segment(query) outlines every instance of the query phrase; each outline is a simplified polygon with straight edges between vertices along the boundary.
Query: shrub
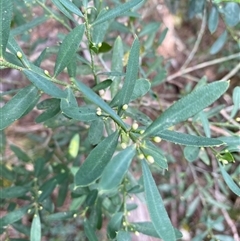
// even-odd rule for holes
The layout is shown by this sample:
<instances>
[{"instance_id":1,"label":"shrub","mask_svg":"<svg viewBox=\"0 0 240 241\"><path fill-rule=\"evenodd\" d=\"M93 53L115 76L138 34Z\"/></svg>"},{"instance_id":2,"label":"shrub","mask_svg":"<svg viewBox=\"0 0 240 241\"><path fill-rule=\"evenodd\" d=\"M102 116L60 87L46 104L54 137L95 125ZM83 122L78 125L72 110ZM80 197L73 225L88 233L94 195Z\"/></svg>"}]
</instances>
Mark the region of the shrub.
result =
<instances>
[{"instance_id":1,"label":"shrub","mask_svg":"<svg viewBox=\"0 0 240 241\"><path fill-rule=\"evenodd\" d=\"M7 240L47 240L111 240L131 240L131 233L141 233L168 241L181 239L184 228L190 230L194 241L202 240L207 237L211 240L233 240L238 235L233 224L232 234L225 229L231 218L236 221L239 217L230 217L230 212L235 210L228 199L230 191L240 196L239 186L235 182L239 182L239 165L235 170L239 145L238 119L234 120L239 110L240 86L234 87L232 100L223 105L216 101L230 88L228 79L239 71L239 53L194 66L186 68L196 53L204 31L199 33L197 40L182 69L176 74L166 77L167 66L157 52L167 33L167 29L160 30L160 23L152 21L150 23L142 21L140 13L145 4L140 0L133 0L123 3L117 1L109 2L109 8L106 1L52 0L51 4L43 0L29 1L18 1L2 0L0 4L0 62L1 68L15 69L26 77L19 88L4 91L0 96L11 98L0 108L1 152L3 156L1 166L1 194L2 208L5 212L1 219L1 232ZM233 38L231 45L235 48L239 42L234 26L239 26L240 7L236 0L226 3L215 0L211 4L203 0L199 1L192 0L188 5L188 17L202 16L202 27L208 18L208 30L214 34L221 18L225 21L224 30L209 49L209 54L214 55L220 53L230 34ZM156 86L169 85L167 81L208 65L221 63L232 60L234 67L223 79L207 84L207 78L203 77L187 86L180 98L170 106L162 106L162 97L155 92ZM20 43L30 42L30 33L49 20L55 20L65 31L54 36L59 43L48 47L46 43L39 56L32 61L31 55L44 40L38 39L26 50ZM42 132L31 134L26 125L25 148L7 142L8 130L14 131L15 120L25 121L27 116L34 117L36 123L42 123L47 135L43 137ZM129 212L138 206L127 202L133 196L145 200L151 221L141 222L131 222L128 218ZM179 221L177 229L173 226L168 213L175 212L176 199L185 211L182 217L175 213ZM169 150L179 148L175 145L183 146L181 157L177 158ZM157 101L160 108L156 111L152 105L146 106L146 97L152 102ZM44 12L34 17L30 15L36 6ZM218 126L228 137L213 131L211 126ZM190 219L201 204L200 212L198 220ZM219 115L224 108L229 113L227 121ZM179 173L173 167L184 164L186 168ZM44 68L47 59L54 63L53 67ZM170 180L174 175L179 184L175 185ZM15 239L13 228L20 235ZM9 146L14 156L9 157ZM35 118L36 109L39 115ZM164 195L163 200L159 191Z\"/></svg>"}]
</instances>

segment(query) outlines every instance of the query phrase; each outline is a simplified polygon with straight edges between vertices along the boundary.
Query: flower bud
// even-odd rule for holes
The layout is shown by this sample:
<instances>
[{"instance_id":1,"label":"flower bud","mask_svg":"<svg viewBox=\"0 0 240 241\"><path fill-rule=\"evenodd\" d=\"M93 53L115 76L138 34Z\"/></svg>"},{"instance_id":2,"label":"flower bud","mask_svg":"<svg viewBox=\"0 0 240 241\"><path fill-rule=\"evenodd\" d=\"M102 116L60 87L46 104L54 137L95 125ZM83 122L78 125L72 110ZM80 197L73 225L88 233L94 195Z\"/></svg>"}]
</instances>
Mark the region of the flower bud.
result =
<instances>
[{"instance_id":1,"label":"flower bud","mask_svg":"<svg viewBox=\"0 0 240 241\"><path fill-rule=\"evenodd\" d=\"M137 130L138 128L138 124L137 123L133 123L132 128L133 130Z\"/></svg>"},{"instance_id":2,"label":"flower bud","mask_svg":"<svg viewBox=\"0 0 240 241\"><path fill-rule=\"evenodd\" d=\"M152 164L153 162L154 164L154 158L151 156L149 155L145 158L149 161L148 162Z\"/></svg>"},{"instance_id":3,"label":"flower bud","mask_svg":"<svg viewBox=\"0 0 240 241\"><path fill-rule=\"evenodd\" d=\"M157 136L156 135L153 139L154 142L156 143L160 143L161 142L161 138Z\"/></svg>"},{"instance_id":4,"label":"flower bud","mask_svg":"<svg viewBox=\"0 0 240 241\"><path fill-rule=\"evenodd\" d=\"M127 110L128 109L128 105L126 104L125 103L122 107L123 110Z\"/></svg>"},{"instance_id":5,"label":"flower bud","mask_svg":"<svg viewBox=\"0 0 240 241\"><path fill-rule=\"evenodd\" d=\"M21 59L23 55L22 54L19 50L17 53L17 57L20 59Z\"/></svg>"}]
</instances>

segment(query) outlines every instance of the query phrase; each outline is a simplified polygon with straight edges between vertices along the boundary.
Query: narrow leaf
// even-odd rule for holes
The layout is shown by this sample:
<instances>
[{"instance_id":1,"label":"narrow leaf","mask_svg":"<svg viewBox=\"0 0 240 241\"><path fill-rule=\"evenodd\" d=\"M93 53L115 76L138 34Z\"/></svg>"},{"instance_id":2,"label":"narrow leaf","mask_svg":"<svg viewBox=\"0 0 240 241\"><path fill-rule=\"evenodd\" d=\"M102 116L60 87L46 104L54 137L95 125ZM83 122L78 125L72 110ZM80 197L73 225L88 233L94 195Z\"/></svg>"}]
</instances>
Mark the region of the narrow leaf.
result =
<instances>
[{"instance_id":1,"label":"narrow leaf","mask_svg":"<svg viewBox=\"0 0 240 241\"><path fill-rule=\"evenodd\" d=\"M26 214L27 214L27 212L30 206L28 205L26 206L25 206L21 208L15 210L11 212L10 212L6 215L1 218L0 219L1 226L3 227L13 223L19 220Z\"/></svg>"},{"instance_id":2,"label":"narrow leaf","mask_svg":"<svg viewBox=\"0 0 240 241\"><path fill-rule=\"evenodd\" d=\"M97 118L99 119L92 121L88 132L88 139L91 144L94 145L98 144L101 140L103 135L104 125L104 123L102 119L101 118Z\"/></svg>"},{"instance_id":3,"label":"narrow leaf","mask_svg":"<svg viewBox=\"0 0 240 241\"><path fill-rule=\"evenodd\" d=\"M159 236L165 241L175 241L176 239L175 232L167 213L162 199L160 195L157 187L146 162L142 160L143 179L145 195L147 205L152 222L155 229Z\"/></svg>"},{"instance_id":4,"label":"narrow leaf","mask_svg":"<svg viewBox=\"0 0 240 241\"><path fill-rule=\"evenodd\" d=\"M139 4L143 0L131 0L127 2L118 6L113 9L109 10L103 15L102 15L95 20L92 25L95 25L100 24L106 21L111 20L130 10L132 8Z\"/></svg>"},{"instance_id":5,"label":"narrow leaf","mask_svg":"<svg viewBox=\"0 0 240 241\"><path fill-rule=\"evenodd\" d=\"M211 33L211 34L215 32L217 28L219 20L219 15L218 10L216 6L212 6L211 10L209 14L208 23L208 28Z\"/></svg>"},{"instance_id":6,"label":"narrow leaf","mask_svg":"<svg viewBox=\"0 0 240 241\"><path fill-rule=\"evenodd\" d=\"M75 176L75 186L88 186L100 177L107 164L110 160L115 151L118 141L118 139L119 133L116 131L101 142L91 151L87 158L81 166Z\"/></svg>"},{"instance_id":7,"label":"narrow leaf","mask_svg":"<svg viewBox=\"0 0 240 241\"><path fill-rule=\"evenodd\" d=\"M213 44L210 49L210 54L213 55L219 52L222 48L226 42L227 40L227 34L228 36L226 29Z\"/></svg>"},{"instance_id":8,"label":"narrow leaf","mask_svg":"<svg viewBox=\"0 0 240 241\"><path fill-rule=\"evenodd\" d=\"M224 142L218 139L192 135L183 133L176 132L174 131L165 130L160 132L155 136L158 136L164 140L166 140L174 143L177 144L189 146L203 147L216 146L224 145Z\"/></svg>"},{"instance_id":9,"label":"narrow leaf","mask_svg":"<svg viewBox=\"0 0 240 241\"><path fill-rule=\"evenodd\" d=\"M96 113L96 110L97 109L86 106L81 106L83 107L70 107L62 109L63 114L75 120L90 122L89 121L97 120L99 118Z\"/></svg>"},{"instance_id":10,"label":"narrow leaf","mask_svg":"<svg viewBox=\"0 0 240 241\"><path fill-rule=\"evenodd\" d=\"M84 232L89 241L96 241L98 240L94 230L92 226L91 225L88 220L85 220L84 223Z\"/></svg>"},{"instance_id":11,"label":"narrow leaf","mask_svg":"<svg viewBox=\"0 0 240 241\"><path fill-rule=\"evenodd\" d=\"M53 97L58 98L65 98L66 95L64 91L59 88L43 75L38 74L31 70L25 69L23 71L27 78L38 88L47 94Z\"/></svg>"},{"instance_id":12,"label":"narrow leaf","mask_svg":"<svg viewBox=\"0 0 240 241\"><path fill-rule=\"evenodd\" d=\"M135 230L139 232L147 235L150 236L158 238L160 237L157 233L152 223L150 222L134 222L136 223L131 223L133 226L134 230ZM175 236L176 234L176 239L181 239L183 237L182 233L178 230L174 228Z\"/></svg>"},{"instance_id":13,"label":"narrow leaf","mask_svg":"<svg viewBox=\"0 0 240 241\"><path fill-rule=\"evenodd\" d=\"M230 83L226 81L219 81L203 86L201 86L195 89L189 94L183 97L183 98L176 102L160 115L144 132L143 137L146 137L162 131L181 122L186 120L190 117L196 114L211 104L221 96L227 89Z\"/></svg>"},{"instance_id":14,"label":"narrow leaf","mask_svg":"<svg viewBox=\"0 0 240 241\"><path fill-rule=\"evenodd\" d=\"M35 86L31 85L28 86L18 91L18 93L0 109L0 130L4 129L22 116L31 104L33 100L34 100L38 93L38 91Z\"/></svg>"},{"instance_id":15,"label":"narrow leaf","mask_svg":"<svg viewBox=\"0 0 240 241\"><path fill-rule=\"evenodd\" d=\"M118 103L119 108L121 108L124 104L128 104L130 102L133 92L138 74L139 62L139 58L140 46L139 41L136 37L131 48L127 66L125 79L124 82L122 89L120 90L118 100L119 100Z\"/></svg>"},{"instance_id":16,"label":"narrow leaf","mask_svg":"<svg viewBox=\"0 0 240 241\"><path fill-rule=\"evenodd\" d=\"M27 162L31 161L30 157L25 153L27 152L22 151L21 148L18 147L14 145L10 145L11 150L12 150L19 160L21 160L25 162Z\"/></svg>"},{"instance_id":17,"label":"narrow leaf","mask_svg":"<svg viewBox=\"0 0 240 241\"><path fill-rule=\"evenodd\" d=\"M72 210L72 211L57 212L52 214L48 215L45 216L44 221L51 223L55 221L61 221L66 220L72 218L73 218L73 217L75 213L76 212Z\"/></svg>"},{"instance_id":18,"label":"narrow leaf","mask_svg":"<svg viewBox=\"0 0 240 241\"><path fill-rule=\"evenodd\" d=\"M198 157L200 149L199 151L199 147L191 146L186 146L184 149L184 156L187 160L187 161L191 162L195 161Z\"/></svg>"},{"instance_id":19,"label":"narrow leaf","mask_svg":"<svg viewBox=\"0 0 240 241\"><path fill-rule=\"evenodd\" d=\"M122 63L123 55L123 45L122 40L120 36L118 36L114 43L113 50L111 65L111 71L113 72L117 72L122 73L123 69L123 61ZM121 76L113 76L112 79L113 79L113 83L111 85L111 96L114 97L118 92L119 84L121 80Z\"/></svg>"},{"instance_id":20,"label":"narrow leaf","mask_svg":"<svg viewBox=\"0 0 240 241\"><path fill-rule=\"evenodd\" d=\"M3 199L7 198L7 199L19 197L24 196L29 190L29 188L22 186L11 186L13 187L9 187L1 189L1 194L0 198Z\"/></svg>"},{"instance_id":21,"label":"narrow leaf","mask_svg":"<svg viewBox=\"0 0 240 241\"><path fill-rule=\"evenodd\" d=\"M79 16L80 17L84 17L82 13L77 7L75 4L68 0L59 0L63 5L63 6L71 12Z\"/></svg>"},{"instance_id":22,"label":"narrow leaf","mask_svg":"<svg viewBox=\"0 0 240 241\"><path fill-rule=\"evenodd\" d=\"M219 163L221 172L225 181L228 186L232 191L233 192L238 196L240 196L240 187L234 182L232 178L226 171L223 166Z\"/></svg>"},{"instance_id":23,"label":"narrow leaf","mask_svg":"<svg viewBox=\"0 0 240 241\"><path fill-rule=\"evenodd\" d=\"M117 241L131 241L131 236L129 232L125 231L120 231L118 232L117 233Z\"/></svg>"},{"instance_id":24,"label":"narrow leaf","mask_svg":"<svg viewBox=\"0 0 240 241\"><path fill-rule=\"evenodd\" d=\"M109 105L105 102L94 92L88 87L83 83L78 81L75 81L76 86L90 101L98 106L107 113L108 113L113 120L117 122L120 126L126 130L127 130L126 124L123 121Z\"/></svg>"},{"instance_id":25,"label":"narrow leaf","mask_svg":"<svg viewBox=\"0 0 240 241\"><path fill-rule=\"evenodd\" d=\"M120 152L115 156L113 158L107 165L102 174L101 181L100 179L99 185L99 189L102 190L110 190L118 187L121 183L131 163L132 159L134 156L136 151L134 150L136 149L134 145L133 145Z\"/></svg>"},{"instance_id":26,"label":"narrow leaf","mask_svg":"<svg viewBox=\"0 0 240 241\"><path fill-rule=\"evenodd\" d=\"M74 18L65 7L59 0L51 0L54 4L66 17L74 22L76 22L76 20Z\"/></svg>"},{"instance_id":27,"label":"narrow leaf","mask_svg":"<svg viewBox=\"0 0 240 241\"><path fill-rule=\"evenodd\" d=\"M81 42L84 32L85 29L84 24L81 24L73 29L64 39L59 49L58 55L57 56L56 63L54 69L54 77L56 77L59 73L63 71L64 68L68 65L75 54L79 46L80 41Z\"/></svg>"},{"instance_id":28,"label":"narrow leaf","mask_svg":"<svg viewBox=\"0 0 240 241\"><path fill-rule=\"evenodd\" d=\"M71 87L68 86L65 90L66 94L66 98L62 98L61 100L60 107L63 111L63 109L67 109L69 107L78 107L78 104L73 92L71 88Z\"/></svg>"},{"instance_id":29,"label":"narrow leaf","mask_svg":"<svg viewBox=\"0 0 240 241\"><path fill-rule=\"evenodd\" d=\"M39 214L38 213L34 215L31 227L30 236L30 241L41 241L41 223Z\"/></svg>"},{"instance_id":30,"label":"narrow leaf","mask_svg":"<svg viewBox=\"0 0 240 241\"><path fill-rule=\"evenodd\" d=\"M4 56L8 40L10 31L11 20L12 16L12 7L13 9L12 1L10 0L1 0L0 3L0 57L2 57Z\"/></svg>"},{"instance_id":31,"label":"narrow leaf","mask_svg":"<svg viewBox=\"0 0 240 241\"><path fill-rule=\"evenodd\" d=\"M123 213L122 212L118 212L114 214L111 218L108 224L107 228L107 232L110 238L114 239L116 236L117 231L119 231L121 227L123 217Z\"/></svg>"}]
</instances>

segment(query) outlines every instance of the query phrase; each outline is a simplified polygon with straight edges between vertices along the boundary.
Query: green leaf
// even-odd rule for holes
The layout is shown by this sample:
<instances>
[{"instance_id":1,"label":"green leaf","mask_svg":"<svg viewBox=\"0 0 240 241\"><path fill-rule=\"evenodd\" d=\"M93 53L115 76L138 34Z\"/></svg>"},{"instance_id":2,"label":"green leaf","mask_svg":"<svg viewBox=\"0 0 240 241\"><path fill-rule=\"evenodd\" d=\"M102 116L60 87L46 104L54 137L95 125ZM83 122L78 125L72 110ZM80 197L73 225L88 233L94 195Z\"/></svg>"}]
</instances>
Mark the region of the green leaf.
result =
<instances>
[{"instance_id":1,"label":"green leaf","mask_svg":"<svg viewBox=\"0 0 240 241\"><path fill-rule=\"evenodd\" d=\"M70 86L68 86L65 90L66 94L66 98L62 98L61 100L60 107L62 110L65 109L67 109L69 107L78 107L78 104L73 92Z\"/></svg>"},{"instance_id":2,"label":"green leaf","mask_svg":"<svg viewBox=\"0 0 240 241\"><path fill-rule=\"evenodd\" d=\"M68 151L69 155L73 158L76 158L77 157L80 145L80 137L78 133L76 133L71 139L69 144Z\"/></svg>"},{"instance_id":3,"label":"green leaf","mask_svg":"<svg viewBox=\"0 0 240 241\"><path fill-rule=\"evenodd\" d=\"M50 79L45 77L44 75L41 75L31 70L25 69L24 68L23 72L26 76L34 85L45 93L53 97L58 98L65 98L66 95L64 91L56 86L54 83L52 83Z\"/></svg>"},{"instance_id":4,"label":"green leaf","mask_svg":"<svg viewBox=\"0 0 240 241\"><path fill-rule=\"evenodd\" d=\"M235 183L231 177L226 171L223 166L219 163L220 169L223 177L226 183L232 192L233 192L238 196L240 196L240 187Z\"/></svg>"},{"instance_id":5,"label":"green leaf","mask_svg":"<svg viewBox=\"0 0 240 241\"><path fill-rule=\"evenodd\" d=\"M68 65L78 49L78 48L83 36L85 28L85 26L86 25L82 24L73 29L64 39L61 45L60 46L56 61L56 63L54 69L54 77L56 77L59 73L63 71L64 68Z\"/></svg>"},{"instance_id":6,"label":"green leaf","mask_svg":"<svg viewBox=\"0 0 240 241\"><path fill-rule=\"evenodd\" d=\"M115 132L106 138L97 145L90 153L87 158L84 162L80 167L75 176L75 186L88 186L100 177L107 164L110 160L115 151L118 142L118 138L119 134L117 130Z\"/></svg>"},{"instance_id":7,"label":"green leaf","mask_svg":"<svg viewBox=\"0 0 240 241\"><path fill-rule=\"evenodd\" d=\"M109 10L104 14L99 16L92 24L92 26L99 24L100 24L106 21L111 20L130 10L132 8L139 4L143 0L131 0L123 4L119 5L116 7L110 10Z\"/></svg>"},{"instance_id":8,"label":"green leaf","mask_svg":"<svg viewBox=\"0 0 240 241\"><path fill-rule=\"evenodd\" d=\"M87 122L91 121L96 120L99 118L97 114L96 113L96 109L88 106L84 106L80 107L70 107L62 109L63 114L75 120L83 121Z\"/></svg>"},{"instance_id":9,"label":"green leaf","mask_svg":"<svg viewBox=\"0 0 240 241\"><path fill-rule=\"evenodd\" d=\"M131 101L132 101L138 98L143 96L150 90L151 84L148 79L139 79L137 80L136 80L132 95L131 97Z\"/></svg>"},{"instance_id":10,"label":"green leaf","mask_svg":"<svg viewBox=\"0 0 240 241\"><path fill-rule=\"evenodd\" d=\"M175 241L176 239L175 232L167 213L162 199L160 195L157 187L152 176L148 166L146 162L143 159L142 163L143 177L144 188L146 201L150 216L154 227L158 235L165 241Z\"/></svg>"},{"instance_id":11,"label":"green leaf","mask_svg":"<svg viewBox=\"0 0 240 241\"><path fill-rule=\"evenodd\" d=\"M65 7L59 0L51 0L58 9L68 18L74 22L76 22L76 20L74 18Z\"/></svg>"},{"instance_id":12,"label":"green leaf","mask_svg":"<svg viewBox=\"0 0 240 241\"><path fill-rule=\"evenodd\" d=\"M111 218L108 224L107 228L107 232L110 238L114 239L116 237L116 233L120 230L122 222L123 217L123 213L122 212L118 212L114 214Z\"/></svg>"},{"instance_id":13,"label":"green leaf","mask_svg":"<svg viewBox=\"0 0 240 241\"><path fill-rule=\"evenodd\" d=\"M196 114L211 104L223 94L227 89L230 83L226 81L219 81L203 86L201 86L195 89L189 94L183 97L183 98L176 102L160 115L145 131L142 138L155 134L153 133L158 133L168 128L188 119L190 117Z\"/></svg>"},{"instance_id":14,"label":"green leaf","mask_svg":"<svg viewBox=\"0 0 240 241\"><path fill-rule=\"evenodd\" d=\"M111 65L111 71L113 72L117 72L122 73L123 69L123 60L122 62L123 56L123 45L122 40L120 36L118 36L114 43L113 50ZM113 79L113 83L111 85L111 96L113 97L118 93L119 85L121 80L121 76L115 76L111 79Z\"/></svg>"},{"instance_id":15,"label":"green leaf","mask_svg":"<svg viewBox=\"0 0 240 241\"><path fill-rule=\"evenodd\" d=\"M102 119L101 118L97 118L99 119L92 121L88 132L88 139L91 144L94 145L98 144L101 140L103 135L104 125L104 123Z\"/></svg>"},{"instance_id":16,"label":"green leaf","mask_svg":"<svg viewBox=\"0 0 240 241\"><path fill-rule=\"evenodd\" d=\"M145 157L150 156L152 156L154 159L154 163L160 167L160 168L164 169L168 169L168 166L167 161L165 157L162 153L161 150L152 143L150 141L146 141L146 143L144 145L140 146L141 151L142 151L145 156Z\"/></svg>"},{"instance_id":17,"label":"green leaf","mask_svg":"<svg viewBox=\"0 0 240 241\"><path fill-rule=\"evenodd\" d=\"M125 130L127 130L126 124L123 121L112 109L107 103L102 100L99 96L83 83L75 80L74 82L76 86L90 101L98 106L107 113L109 114L112 119L116 122Z\"/></svg>"},{"instance_id":18,"label":"green leaf","mask_svg":"<svg viewBox=\"0 0 240 241\"><path fill-rule=\"evenodd\" d=\"M237 113L240 109L240 87L238 86L234 88L232 98L234 104L231 114L231 118L233 118Z\"/></svg>"},{"instance_id":19,"label":"green leaf","mask_svg":"<svg viewBox=\"0 0 240 241\"><path fill-rule=\"evenodd\" d=\"M92 90L96 92L97 91L108 88L112 83L113 81L111 79L107 79L103 81L93 87Z\"/></svg>"},{"instance_id":20,"label":"green leaf","mask_svg":"<svg viewBox=\"0 0 240 241\"><path fill-rule=\"evenodd\" d=\"M2 130L11 124L22 116L31 104L33 100L34 100L38 93L38 91L35 86L31 85L28 86L18 91L16 95L1 108L0 109L0 130Z\"/></svg>"},{"instance_id":21,"label":"green leaf","mask_svg":"<svg viewBox=\"0 0 240 241\"><path fill-rule=\"evenodd\" d=\"M120 109L124 104L128 104L130 102L133 92L138 74L139 62L139 58L140 46L139 41L136 37L131 48L127 65L126 74L123 86L119 93L118 98L118 105Z\"/></svg>"},{"instance_id":22,"label":"green leaf","mask_svg":"<svg viewBox=\"0 0 240 241\"><path fill-rule=\"evenodd\" d=\"M132 146L128 147L120 152L115 156L112 159L107 165L104 170L102 174L102 176L99 183L99 190L111 190L117 188L121 183L127 171L136 152L136 148L133 144Z\"/></svg>"},{"instance_id":23,"label":"green leaf","mask_svg":"<svg viewBox=\"0 0 240 241\"><path fill-rule=\"evenodd\" d=\"M49 19L46 15L42 15L44 16L37 17L32 20L33 21L28 22L25 24L19 26L11 30L11 35L13 36L20 35L27 31L31 30L35 27L43 23Z\"/></svg>"},{"instance_id":24,"label":"green leaf","mask_svg":"<svg viewBox=\"0 0 240 241\"><path fill-rule=\"evenodd\" d=\"M18 158L20 160L25 161L23 162L27 162L31 161L30 157L18 147L14 145L10 145L10 147L11 149Z\"/></svg>"},{"instance_id":25,"label":"green leaf","mask_svg":"<svg viewBox=\"0 0 240 241\"><path fill-rule=\"evenodd\" d=\"M210 54L213 55L219 52L222 48L226 42L227 40L227 34L228 36L226 29L213 44L210 49Z\"/></svg>"},{"instance_id":26,"label":"green leaf","mask_svg":"<svg viewBox=\"0 0 240 241\"><path fill-rule=\"evenodd\" d=\"M0 155L4 155L6 147L6 136L3 130L0 130Z\"/></svg>"},{"instance_id":27,"label":"green leaf","mask_svg":"<svg viewBox=\"0 0 240 241\"><path fill-rule=\"evenodd\" d=\"M108 30L110 22L108 21L105 22L100 25L96 25L91 28L92 36L92 42L98 46L98 44L103 42L106 34ZM106 14L107 10L105 8L101 10L98 16L98 18L105 14Z\"/></svg>"},{"instance_id":28,"label":"green leaf","mask_svg":"<svg viewBox=\"0 0 240 241\"><path fill-rule=\"evenodd\" d=\"M183 133L176 132L174 131L165 130L158 133L155 135L158 136L164 140L166 140L174 143L177 144L189 146L204 147L215 146L224 145L224 142L218 139L192 135Z\"/></svg>"},{"instance_id":29,"label":"green leaf","mask_svg":"<svg viewBox=\"0 0 240 241\"><path fill-rule=\"evenodd\" d=\"M199 151L199 147L191 146L186 146L184 149L184 156L187 160L187 161L191 162L195 161L198 157L200 149Z\"/></svg>"},{"instance_id":30,"label":"green leaf","mask_svg":"<svg viewBox=\"0 0 240 241\"><path fill-rule=\"evenodd\" d=\"M41 223L39 214L38 213L34 215L31 227L30 237L30 241L41 241Z\"/></svg>"},{"instance_id":31,"label":"green leaf","mask_svg":"<svg viewBox=\"0 0 240 241\"><path fill-rule=\"evenodd\" d=\"M150 236L158 238L160 237L157 233L152 223L150 222L135 222L130 224L134 225L133 226L134 231L138 231L139 232L147 235ZM174 228L175 236L176 234L176 239L181 239L183 237L182 233L178 230Z\"/></svg>"},{"instance_id":32,"label":"green leaf","mask_svg":"<svg viewBox=\"0 0 240 241\"><path fill-rule=\"evenodd\" d=\"M75 211L65 211L63 212L59 212L45 216L44 221L51 223L55 221L61 221L69 219L72 219L73 218L75 213L77 212Z\"/></svg>"},{"instance_id":33,"label":"green leaf","mask_svg":"<svg viewBox=\"0 0 240 241\"><path fill-rule=\"evenodd\" d=\"M59 0L66 9L80 17L84 17L82 13L75 4L68 0Z\"/></svg>"},{"instance_id":34,"label":"green leaf","mask_svg":"<svg viewBox=\"0 0 240 241\"><path fill-rule=\"evenodd\" d=\"M11 20L12 16L12 11L13 7L12 2L11 0L1 0L0 3L0 20L1 18L0 25L0 57L3 57L5 53L8 40L10 31Z\"/></svg>"},{"instance_id":35,"label":"green leaf","mask_svg":"<svg viewBox=\"0 0 240 241\"><path fill-rule=\"evenodd\" d=\"M50 98L52 99L47 99L38 104L37 106L38 110L41 105L44 106L44 105L47 107L43 108L47 110L46 111L42 113L35 119L36 123L40 123L45 121L53 117L59 113L60 111L60 99Z\"/></svg>"},{"instance_id":36,"label":"green leaf","mask_svg":"<svg viewBox=\"0 0 240 241\"><path fill-rule=\"evenodd\" d=\"M138 36L141 37L145 35L147 35L157 32L161 24L162 23L156 22L152 22L148 24L141 30L141 31Z\"/></svg>"},{"instance_id":37,"label":"green leaf","mask_svg":"<svg viewBox=\"0 0 240 241\"><path fill-rule=\"evenodd\" d=\"M26 214L27 214L28 210L30 207L30 205L26 205L28 206L25 206L21 208L15 210L11 212L10 212L6 215L1 218L0 219L1 226L3 227L13 223L19 220Z\"/></svg>"},{"instance_id":38,"label":"green leaf","mask_svg":"<svg viewBox=\"0 0 240 241\"><path fill-rule=\"evenodd\" d=\"M19 197L24 196L29 190L29 188L22 186L11 186L13 187L9 187L1 189L1 194L0 199L5 199L5 198L7 199Z\"/></svg>"},{"instance_id":39,"label":"green leaf","mask_svg":"<svg viewBox=\"0 0 240 241\"><path fill-rule=\"evenodd\" d=\"M213 5L209 14L208 23L208 28L211 33L211 34L215 32L217 28L219 20L219 13L217 7Z\"/></svg>"},{"instance_id":40,"label":"green leaf","mask_svg":"<svg viewBox=\"0 0 240 241\"><path fill-rule=\"evenodd\" d=\"M117 241L131 241L131 236L129 232L125 231L120 231L118 232L117 233Z\"/></svg>"},{"instance_id":41,"label":"green leaf","mask_svg":"<svg viewBox=\"0 0 240 241\"><path fill-rule=\"evenodd\" d=\"M237 25L239 23L240 19L240 5L239 7L240 0L238 3L234 2L232 2L226 3L225 8L224 6L223 12L225 19L226 24L231 27L233 27Z\"/></svg>"},{"instance_id":42,"label":"green leaf","mask_svg":"<svg viewBox=\"0 0 240 241\"><path fill-rule=\"evenodd\" d=\"M38 199L39 202L41 202L47 198L53 191L55 188L57 184L57 181L55 177L54 177L50 179L45 182L39 189L40 193L41 193Z\"/></svg>"},{"instance_id":43,"label":"green leaf","mask_svg":"<svg viewBox=\"0 0 240 241\"><path fill-rule=\"evenodd\" d=\"M93 228L87 219L85 219L84 222L84 232L89 241L96 241L98 240L94 230Z\"/></svg>"}]
</instances>

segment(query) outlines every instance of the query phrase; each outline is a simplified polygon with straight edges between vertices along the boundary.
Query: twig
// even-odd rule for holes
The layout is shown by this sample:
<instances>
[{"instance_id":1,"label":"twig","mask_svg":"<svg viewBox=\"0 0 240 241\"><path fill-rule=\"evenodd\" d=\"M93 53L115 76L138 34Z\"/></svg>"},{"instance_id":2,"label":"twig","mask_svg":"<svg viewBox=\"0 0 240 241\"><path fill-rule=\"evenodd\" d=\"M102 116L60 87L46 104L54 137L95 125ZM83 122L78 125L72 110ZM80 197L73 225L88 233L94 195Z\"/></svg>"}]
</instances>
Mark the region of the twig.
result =
<instances>
[{"instance_id":1,"label":"twig","mask_svg":"<svg viewBox=\"0 0 240 241\"><path fill-rule=\"evenodd\" d=\"M226 210L222 209L221 210L226 221L228 225L232 231L233 235L235 241L240 241L240 237L239 237L236 225L234 222L230 217Z\"/></svg>"},{"instance_id":2,"label":"twig","mask_svg":"<svg viewBox=\"0 0 240 241\"><path fill-rule=\"evenodd\" d=\"M232 69L228 74L224 76L221 80L226 80L227 81L228 80L238 72L240 68L240 62L239 64L235 66L236 67Z\"/></svg>"},{"instance_id":3,"label":"twig","mask_svg":"<svg viewBox=\"0 0 240 241\"><path fill-rule=\"evenodd\" d=\"M206 13L206 5L204 9L202 21L199 33L197 39L191 52L183 65L182 64L181 70L185 69L191 61L196 53L198 49L204 33L206 25L207 20Z\"/></svg>"},{"instance_id":4,"label":"twig","mask_svg":"<svg viewBox=\"0 0 240 241\"><path fill-rule=\"evenodd\" d=\"M187 68L183 70L179 70L177 73L170 75L166 78L166 81L170 81L169 82L174 79L183 75L194 71L200 69L213 65L228 61L236 58L240 58L240 51L239 53L233 54L226 57L221 57L223 58L216 59L199 64L192 67Z\"/></svg>"}]
</instances>

